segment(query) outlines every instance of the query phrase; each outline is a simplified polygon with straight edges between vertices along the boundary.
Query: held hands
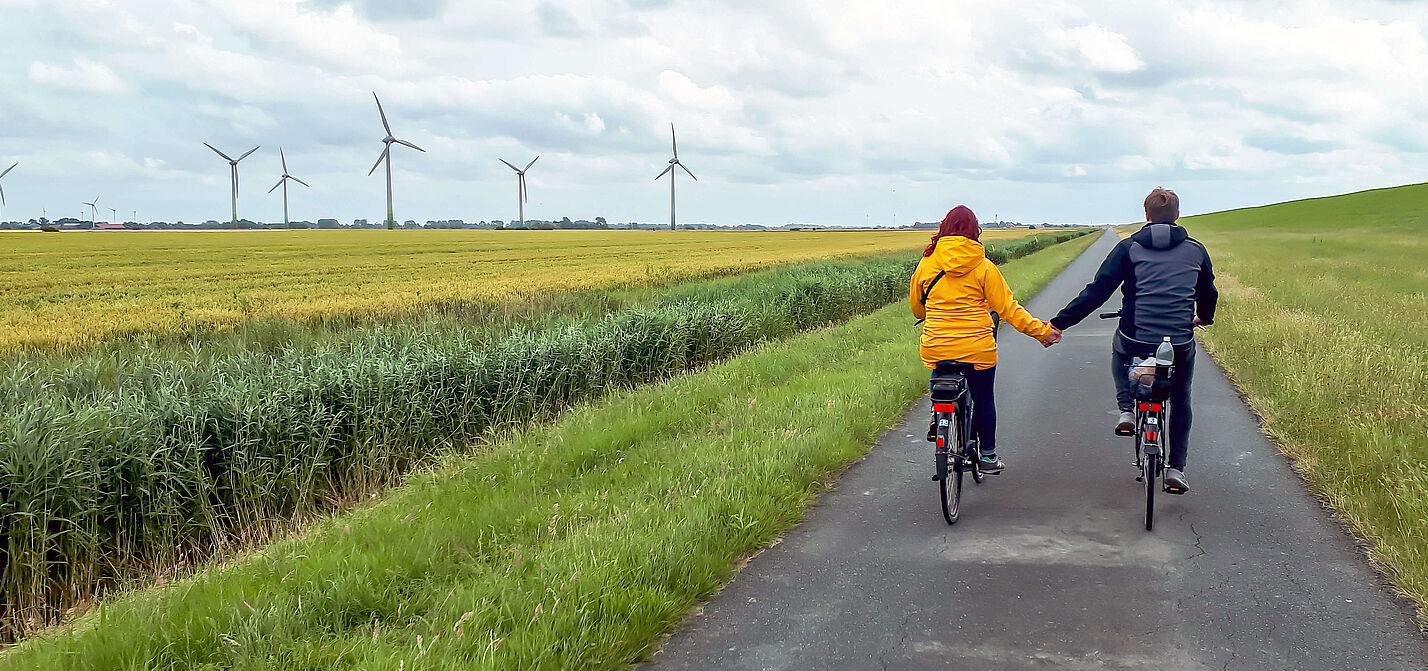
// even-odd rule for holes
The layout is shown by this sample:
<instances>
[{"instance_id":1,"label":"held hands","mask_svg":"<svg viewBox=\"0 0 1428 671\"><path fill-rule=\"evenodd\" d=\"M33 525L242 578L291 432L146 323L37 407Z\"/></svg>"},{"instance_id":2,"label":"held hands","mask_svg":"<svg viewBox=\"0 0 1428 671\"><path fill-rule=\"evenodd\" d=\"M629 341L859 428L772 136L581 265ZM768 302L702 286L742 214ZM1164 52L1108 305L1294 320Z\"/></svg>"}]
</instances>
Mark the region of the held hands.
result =
<instances>
[{"instance_id":1,"label":"held hands","mask_svg":"<svg viewBox=\"0 0 1428 671\"><path fill-rule=\"evenodd\" d=\"M1048 348L1060 341L1063 333L1061 329L1051 326L1051 330L1049 334L1040 339L1040 341L1044 348Z\"/></svg>"}]
</instances>

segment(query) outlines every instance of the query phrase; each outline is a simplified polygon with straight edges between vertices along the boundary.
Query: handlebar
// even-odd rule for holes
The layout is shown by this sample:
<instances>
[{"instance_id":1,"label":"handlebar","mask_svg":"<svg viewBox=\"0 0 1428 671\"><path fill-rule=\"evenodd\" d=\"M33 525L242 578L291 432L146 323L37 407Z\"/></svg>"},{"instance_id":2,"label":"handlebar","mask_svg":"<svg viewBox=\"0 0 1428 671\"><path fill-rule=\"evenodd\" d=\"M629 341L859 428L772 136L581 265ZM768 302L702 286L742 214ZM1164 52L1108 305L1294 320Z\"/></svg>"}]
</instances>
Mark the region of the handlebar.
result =
<instances>
[{"instance_id":1,"label":"handlebar","mask_svg":"<svg viewBox=\"0 0 1428 671\"><path fill-rule=\"evenodd\" d=\"M1114 319L1119 318L1123 315L1121 311L1100 313L1098 318L1105 319ZM1197 323L1193 327L1204 330L1207 326Z\"/></svg>"}]
</instances>

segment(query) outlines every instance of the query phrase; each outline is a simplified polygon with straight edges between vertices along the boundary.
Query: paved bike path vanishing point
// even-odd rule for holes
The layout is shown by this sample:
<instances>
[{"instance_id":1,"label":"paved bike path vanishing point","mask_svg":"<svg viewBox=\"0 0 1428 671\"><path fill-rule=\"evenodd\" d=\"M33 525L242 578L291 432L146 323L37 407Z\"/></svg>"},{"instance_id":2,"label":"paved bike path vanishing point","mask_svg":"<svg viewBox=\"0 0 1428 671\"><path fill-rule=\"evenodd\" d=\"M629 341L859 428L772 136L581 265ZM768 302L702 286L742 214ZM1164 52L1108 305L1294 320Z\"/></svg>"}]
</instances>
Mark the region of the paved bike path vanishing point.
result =
<instances>
[{"instance_id":1,"label":"paved bike path vanishing point","mask_svg":"<svg viewBox=\"0 0 1428 671\"><path fill-rule=\"evenodd\" d=\"M1428 648L1407 602L1393 595L1345 532L1306 490L1214 363L1201 351L1194 384L1195 418L1188 469L1193 491L1184 497L1158 496L1156 530L1142 529L1143 492L1133 475L1130 439L1110 435L1114 408L1108 362L1112 322L1090 318L1050 349L1004 327L998 373L999 450L1009 469L981 486L966 484L960 523L949 528L941 518L929 444L925 442L927 400L910 410L781 543L760 554L670 640L645 669L850 669L1203 669L1388 670L1428 668ZM1048 319L1084 286L1116 240L1108 232L1029 303L1032 314Z\"/></svg>"}]
</instances>

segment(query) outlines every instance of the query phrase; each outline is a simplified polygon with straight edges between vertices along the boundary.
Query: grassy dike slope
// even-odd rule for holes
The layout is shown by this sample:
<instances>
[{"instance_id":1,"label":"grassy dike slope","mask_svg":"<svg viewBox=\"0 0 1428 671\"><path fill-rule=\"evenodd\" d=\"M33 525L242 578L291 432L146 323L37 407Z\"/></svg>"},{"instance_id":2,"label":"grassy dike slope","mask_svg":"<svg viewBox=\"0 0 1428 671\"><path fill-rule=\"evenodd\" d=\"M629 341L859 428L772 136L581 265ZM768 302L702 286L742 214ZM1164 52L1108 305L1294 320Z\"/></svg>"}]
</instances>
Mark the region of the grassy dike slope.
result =
<instances>
[{"instance_id":1,"label":"grassy dike slope","mask_svg":"<svg viewBox=\"0 0 1428 671\"><path fill-rule=\"evenodd\" d=\"M0 666L16 669L284 669L621 668L648 653L658 636L732 575L738 559L758 550L800 519L806 506L925 390L925 373L916 356L916 330L904 304L896 303L863 318L763 347L719 365L577 408L552 425L526 430L478 455L457 458L410 480L385 500L329 520L304 536L182 582L113 600L67 630L31 639L0 659ZM1095 238L1086 236L1005 265L1003 271L1024 297L1041 287Z\"/></svg>"},{"instance_id":2,"label":"grassy dike slope","mask_svg":"<svg viewBox=\"0 0 1428 671\"><path fill-rule=\"evenodd\" d=\"M1428 223L1428 185L1413 185L1199 216L1181 221L1208 247L1215 261L1222 301L1215 325L1203 336L1213 354L1249 398L1267 430L1306 476L1314 492L1327 500L1371 546L1371 555L1418 604L1421 618L1428 615L1428 403Z\"/></svg>"}]
</instances>

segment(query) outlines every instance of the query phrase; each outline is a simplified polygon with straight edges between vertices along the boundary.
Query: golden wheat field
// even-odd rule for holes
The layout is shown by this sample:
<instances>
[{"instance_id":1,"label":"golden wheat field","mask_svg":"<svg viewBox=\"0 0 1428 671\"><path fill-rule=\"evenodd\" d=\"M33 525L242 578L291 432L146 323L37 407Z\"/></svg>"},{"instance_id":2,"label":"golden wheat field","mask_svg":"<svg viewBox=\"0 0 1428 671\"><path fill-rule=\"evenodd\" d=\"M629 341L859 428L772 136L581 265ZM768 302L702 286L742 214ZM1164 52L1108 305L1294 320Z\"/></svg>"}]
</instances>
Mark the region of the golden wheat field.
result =
<instances>
[{"instance_id":1,"label":"golden wheat field","mask_svg":"<svg viewBox=\"0 0 1428 671\"><path fill-rule=\"evenodd\" d=\"M258 317L299 318L339 314L374 314L449 300L516 300L528 294L656 283L820 258L914 250L927 240L928 231L805 232L505 231L307 231L68 232L60 234L0 233L0 351L91 342L121 334L165 332L203 326L223 326ZM989 239L1018 238L1034 231L987 231Z\"/></svg>"}]
</instances>

